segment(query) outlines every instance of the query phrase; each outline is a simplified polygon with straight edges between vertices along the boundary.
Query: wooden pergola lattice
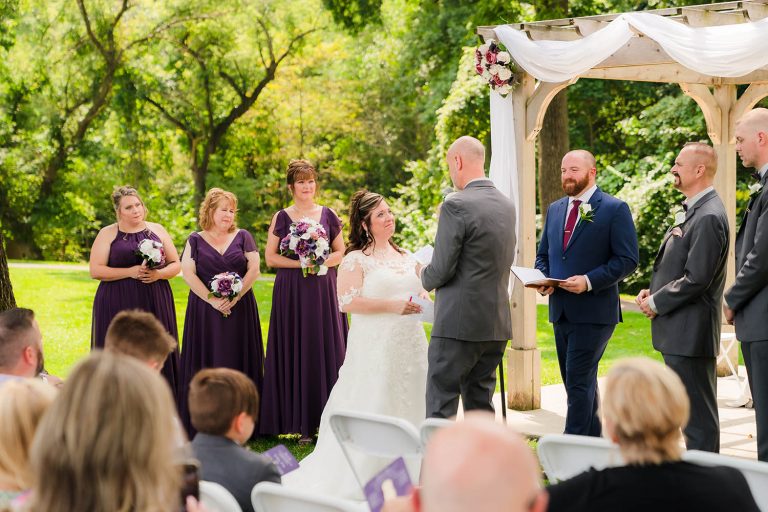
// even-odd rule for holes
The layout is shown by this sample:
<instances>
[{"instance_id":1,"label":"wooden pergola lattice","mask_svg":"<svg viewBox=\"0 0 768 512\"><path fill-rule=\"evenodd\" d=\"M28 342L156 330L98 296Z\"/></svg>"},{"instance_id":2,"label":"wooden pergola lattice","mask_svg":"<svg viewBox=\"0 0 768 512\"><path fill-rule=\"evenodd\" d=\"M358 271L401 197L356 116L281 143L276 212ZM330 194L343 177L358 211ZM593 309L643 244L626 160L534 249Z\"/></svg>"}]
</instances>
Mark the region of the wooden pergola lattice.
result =
<instances>
[{"instance_id":1,"label":"wooden pergola lattice","mask_svg":"<svg viewBox=\"0 0 768 512\"><path fill-rule=\"evenodd\" d=\"M537 245L535 220L536 182L535 140L540 130L548 105L557 93L580 78L675 83L700 106L705 118L708 134L718 156L718 171L714 185L727 210L732 235L730 240L727 287L733 282L735 269L734 256L736 194L736 161L734 131L735 122L768 94L768 68L761 68L741 77L734 78L704 75L683 66L673 58L653 39L636 31L629 42L596 66L567 82L553 83L538 81L523 69L519 77L520 83L511 94L514 114L519 196L518 265L533 267ZM525 410L540 408L540 354L536 342L536 302L535 291L516 286L512 297L513 339L508 354L508 403L511 408ZM754 22L768 17L768 0L754 0L645 11L694 27L706 27ZM583 38L605 27L621 14L603 15L514 24L509 26L526 33L530 40L568 41ZM499 40L493 27L477 27L477 33L485 39ZM737 96L737 85L750 84L742 94Z\"/></svg>"}]
</instances>

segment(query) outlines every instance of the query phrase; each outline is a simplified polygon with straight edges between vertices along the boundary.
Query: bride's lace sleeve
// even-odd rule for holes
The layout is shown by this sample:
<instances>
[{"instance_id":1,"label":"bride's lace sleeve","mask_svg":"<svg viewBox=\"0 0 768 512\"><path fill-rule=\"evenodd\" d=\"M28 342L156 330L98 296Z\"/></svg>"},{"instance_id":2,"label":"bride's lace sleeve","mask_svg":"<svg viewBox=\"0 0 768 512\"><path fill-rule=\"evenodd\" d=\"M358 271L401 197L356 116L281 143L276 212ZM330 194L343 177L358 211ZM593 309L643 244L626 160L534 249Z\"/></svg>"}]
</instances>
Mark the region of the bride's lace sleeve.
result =
<instances>
[{"instance_id":1,"label":"bride's lace sleeve","mask_svg":"<svg viewBox=\"0 0 768 512\"><path fill-rule=\"evenodd\" d=\"M346 307L352 300L360 295L362 290L364 273L362 265L363 263L360 253L353 252L345 256L338 268L337 287L337 293L339 306L340 310L344 312Z\"/></svg>"}]
</instances>

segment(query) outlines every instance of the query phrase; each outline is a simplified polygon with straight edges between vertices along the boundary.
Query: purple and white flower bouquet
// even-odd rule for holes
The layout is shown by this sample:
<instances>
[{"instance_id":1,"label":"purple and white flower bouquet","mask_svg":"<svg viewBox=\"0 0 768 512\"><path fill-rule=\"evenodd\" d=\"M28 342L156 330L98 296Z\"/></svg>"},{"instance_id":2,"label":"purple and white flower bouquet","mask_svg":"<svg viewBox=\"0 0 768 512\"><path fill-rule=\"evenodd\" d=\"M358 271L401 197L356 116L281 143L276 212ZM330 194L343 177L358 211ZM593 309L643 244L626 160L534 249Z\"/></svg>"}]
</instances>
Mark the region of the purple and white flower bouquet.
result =
<instances>
[{"instance_id":1,"label":"purple and white flower bouquet","mask_svg":"<svg viewBox=\"0 0 768 512\"><path fill-rule=\"evenodd\" d=\"M162 243L151 239L143 239L138 245L135 254L147 263L146 265L149 269L162 266L166 263L164 249Z\"/></svg>"},{"instance_id":2,"label":"purple and white flower bouquet","mask_svg":"<svg viewBox=\"0 0 768 512\"><path fill-rule=\"evenodd\" d=\"M298 256L302 269L302 274L305 278L310 272L321 276L327 273L328 267L324 265L330 254L330 242L326 230L320 223L308 218L303 218L291 224L288 234L281 240L279 248L281 255L288 255L294 254Z\"/></svg>"},{"instance_id":3,"label":"purple and white flower bouquet","mask_svg":"<svg viewBox=\"0 0 768 512\"><path fill-rule=\"evenodd\" d=\"M242 289L243 285L242 278L235 272L224 272L214 276L209 285L211 291L208 295L208 298L215 297L228 299L231 303Z\"/></svg>"}]
</instances>

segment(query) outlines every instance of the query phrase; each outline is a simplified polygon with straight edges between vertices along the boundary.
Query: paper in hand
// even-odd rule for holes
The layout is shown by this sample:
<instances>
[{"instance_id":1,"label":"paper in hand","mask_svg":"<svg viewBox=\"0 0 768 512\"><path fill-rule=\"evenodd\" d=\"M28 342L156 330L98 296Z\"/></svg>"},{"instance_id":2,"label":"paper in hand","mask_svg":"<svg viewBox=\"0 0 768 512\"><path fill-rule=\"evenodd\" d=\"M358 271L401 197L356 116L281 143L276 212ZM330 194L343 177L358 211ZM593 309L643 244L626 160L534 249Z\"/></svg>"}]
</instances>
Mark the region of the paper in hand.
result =
<instances>
[{"instance_id":1,"label":"paper in hand","mask_svg":"<svg viewBox=\"0 0 768 512\"><path fill-rule=\"evenodd\" d=\"M284 445L280 444L266 451L261 454L272 460L281 476L286 474L299 468L299 464L295 457L291 453Z\"/></svg>"},{"instance_id":2,"label":"paper in hand","mask_svg":"<svg viewBox=\"0 0 768 512\"><path fill-rule=\"evenodd\" d=\"M434 249L431 245L427 245L413 253L413 257L422 265L428 265L431 261L433 255Z\"/></svg>"},{"instance_id":3,"label":"paper in hand","mask_svg":"<svg viewBox=\"0 0 768 512\"><path fill-rule=\"evenodd\" d=\"M417 296L413 296L410 300L415 303L421 306L422 310L420 317L422 322L430 323L434 323L434 303L427 299Z\"/></svg>"},{"instance_id":4,"label":"paper in hand","mask_svg":"<svg viewBox=\"0 0 768 512\"><path fill-rule=\"evenodd\" d=\"M363 491L371 512L378 512L382 509L385 500L400 496L405 496L409 494L412 488L412 482L403 458L401 456L372 478L364 487Z\"/></svg>"}]
</instances>

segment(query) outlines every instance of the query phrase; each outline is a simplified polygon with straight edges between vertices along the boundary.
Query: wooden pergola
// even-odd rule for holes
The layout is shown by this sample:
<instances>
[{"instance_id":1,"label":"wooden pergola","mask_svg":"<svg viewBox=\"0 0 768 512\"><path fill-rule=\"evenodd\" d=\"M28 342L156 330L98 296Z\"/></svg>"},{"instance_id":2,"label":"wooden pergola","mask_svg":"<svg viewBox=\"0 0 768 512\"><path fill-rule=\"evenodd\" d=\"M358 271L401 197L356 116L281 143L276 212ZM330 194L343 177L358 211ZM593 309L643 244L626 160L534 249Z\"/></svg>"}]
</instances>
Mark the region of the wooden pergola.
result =
<instances>
[{"instance_id":1,"label":"wooden pergola","mask_svg":"<svg viewBox=\"0 0 768 512\"><path fill-rule=\"evenodd\" d=\"M768 94L768 68L762 68L742 77L732 78L703 75L686 68L670 56L652 39L636 31L630 41L608 58L581 75L567 82L553 83L539 81L521 68L518 87L512 92L518 177L519 204L518 265L533 267L537 246L535 217L536 207L536 179L535 140L541 128L548 105L557 93L580 78L675 83L700 106L705 119L709 137L718 155L718 169L715 186L727 209L732 236L730 241L727 286L734 281L734 255L736 195L736 164L734 124L747 111ZM540 408L540 355L536 341L536 299L534 290L516 286L512 297L513 339L508 354L508 403L511 408L526 410ZM754 22L768 17L768 0L754 0L645 11L694 27L706 27ZM529 39L566 41L579 39L605 27L621 14L603 15L514 24L509 26L526 33ZM499 40L493 27L478 27L477 33L485 39ZM737 95L737 85L750 84L741 95Z\"/></svg>"}]
</instances>

